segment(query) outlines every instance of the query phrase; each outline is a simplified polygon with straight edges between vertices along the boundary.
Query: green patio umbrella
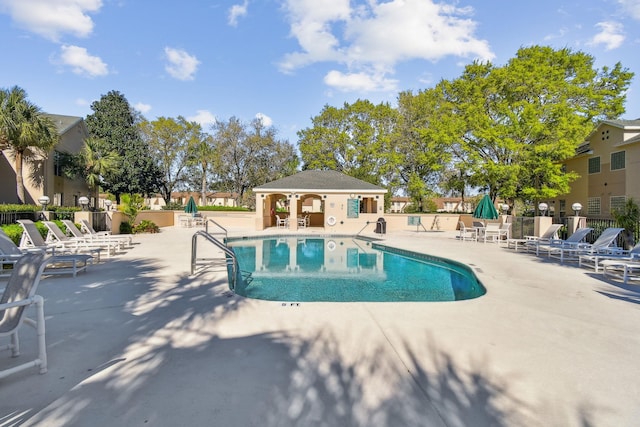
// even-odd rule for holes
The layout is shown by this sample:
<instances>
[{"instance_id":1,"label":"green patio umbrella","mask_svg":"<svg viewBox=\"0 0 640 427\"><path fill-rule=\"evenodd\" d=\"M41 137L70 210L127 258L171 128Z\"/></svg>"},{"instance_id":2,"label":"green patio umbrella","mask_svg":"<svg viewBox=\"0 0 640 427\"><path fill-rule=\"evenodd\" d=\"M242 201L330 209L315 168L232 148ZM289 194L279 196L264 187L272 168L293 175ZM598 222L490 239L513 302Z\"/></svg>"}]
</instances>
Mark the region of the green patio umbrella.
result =
<instances>
[{"instance_id":1,"label":"green patio umbrella","mask_svg":"<svg viewBox=\"0 0 640 427\"><path fill-rule=\"evenodd\" d=\"M190 196L190 198L186 206L185 207L185 212L193 215L193 214L197 213L197 207L194 199L193 196Z\"/></svg>"},{"instance_id":2,"label":"green patio umbrella","mask_svg":"<svg viewBox=\"0 0 640 427\"><path fill-rule=\"evenodd\" d=\"M473 213L473 218L486 219L498 219L498 213L494 205L489 196L485 194L476 208Z\"/></svg>"}]
</instances>

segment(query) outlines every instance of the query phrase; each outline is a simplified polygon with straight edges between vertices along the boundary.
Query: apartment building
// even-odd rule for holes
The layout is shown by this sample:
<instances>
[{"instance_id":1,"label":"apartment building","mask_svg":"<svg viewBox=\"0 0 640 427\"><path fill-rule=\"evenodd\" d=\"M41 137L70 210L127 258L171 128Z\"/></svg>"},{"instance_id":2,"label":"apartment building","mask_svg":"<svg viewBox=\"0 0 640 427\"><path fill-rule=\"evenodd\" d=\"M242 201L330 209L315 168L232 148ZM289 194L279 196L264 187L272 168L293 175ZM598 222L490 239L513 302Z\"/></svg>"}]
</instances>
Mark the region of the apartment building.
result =
<instances>
[{"instance_id":1,"label":"apartment building","mask_svg":"<svg viewBox=\"0 0 640 427\"><path fill-rule=\"evenodd\" d=\"M612 211L622 208L629 197L640 203L640 119L635 120L609 120L601 122L596 128L578 148L575 156L564 163L566 170L576 172L581 176L572 183L570 192L549 202L556 215L561 217L573 214L572 205L578 201L582 206L581 216L611 218Z\"/></svg>"}]
</instances>

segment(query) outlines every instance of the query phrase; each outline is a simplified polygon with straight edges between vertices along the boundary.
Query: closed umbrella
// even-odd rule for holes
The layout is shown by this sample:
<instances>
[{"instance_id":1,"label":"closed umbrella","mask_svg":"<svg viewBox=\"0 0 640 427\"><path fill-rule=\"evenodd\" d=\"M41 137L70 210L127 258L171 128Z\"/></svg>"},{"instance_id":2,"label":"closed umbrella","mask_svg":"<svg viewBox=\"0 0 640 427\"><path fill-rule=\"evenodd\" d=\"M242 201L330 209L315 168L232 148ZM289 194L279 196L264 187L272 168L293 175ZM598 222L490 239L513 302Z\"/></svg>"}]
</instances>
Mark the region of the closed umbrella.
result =
<instances>
[{"instance_id":1,"label":"closed umbrella","mask_svg":"<svg viewBox=\"0 0 640 427\"><path fill-rule=\"evenodd\" d=\"M190 196L190 200L189 198L187 205L185 207L185 212L193 215L193 214L197 213L197 207L194 199L193 196Z\"/></svg>"},{"instance_id":2,"label":"closed umbrella","mask_svg":"<svg viewBox=\"0 0 640 427\"><path fill-rule=\"evenodd\" d=\"M494 205L489 196L485 194L476 208L473 213L473 218L486 219L497 219L499 215Z\"/></svg>"}]
</instances>

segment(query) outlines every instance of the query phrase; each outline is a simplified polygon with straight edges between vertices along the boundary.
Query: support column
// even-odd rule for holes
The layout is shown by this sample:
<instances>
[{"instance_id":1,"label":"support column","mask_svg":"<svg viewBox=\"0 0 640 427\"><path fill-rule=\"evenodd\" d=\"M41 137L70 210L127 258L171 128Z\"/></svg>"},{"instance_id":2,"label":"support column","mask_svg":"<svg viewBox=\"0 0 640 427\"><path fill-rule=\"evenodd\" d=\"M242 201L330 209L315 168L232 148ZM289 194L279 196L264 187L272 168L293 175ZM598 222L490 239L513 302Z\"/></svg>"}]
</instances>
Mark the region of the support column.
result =
<instances>
[{"instance_id":1,"label":"support column","mask_svg":"<svg viewBox=\"0 0 640 427\"><path fill-rule=\"evenodd\" d=\"M534 219L534 236L539 237L551 226L553 219L552 217L544 216L535 216Z\"/></svg>"}]
</instances>

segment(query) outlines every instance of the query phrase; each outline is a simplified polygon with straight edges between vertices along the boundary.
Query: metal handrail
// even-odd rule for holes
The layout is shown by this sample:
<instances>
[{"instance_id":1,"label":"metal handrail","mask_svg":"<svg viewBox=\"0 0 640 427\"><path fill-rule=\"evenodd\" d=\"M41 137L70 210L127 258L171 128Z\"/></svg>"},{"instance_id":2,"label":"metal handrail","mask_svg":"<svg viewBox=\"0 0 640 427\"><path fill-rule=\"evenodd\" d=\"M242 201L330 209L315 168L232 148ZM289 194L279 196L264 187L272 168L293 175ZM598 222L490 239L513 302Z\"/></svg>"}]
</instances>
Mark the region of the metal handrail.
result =
<instances>
[{"instance_id":1,"label":"metal handrail","mask_svg":"<svg viewBox=\"0 0 640 427\"><path fill-rule=\"evenodd\" d=\"M191 276L195 273L198 258L197 257L197 240L198 236L202 236L208 241L212 243L224 252L227 257L227 260L231 259L232 265L231 290L235 291L237 276L237 258L234 252L228 247L210 234L204 231L198 231L193 235L192 239L191 262Z\"/></svg>"},{"instance_id":2,"label":"metal handrail","mask_svg":"<svg viewBox=\"0 0 640 427\"><path fill-rule=\"evenodd\" d=\"M227 229L226 229L214 220L210 218L207 218L206 222L205 220L205 232L209 233L208 225L210 221L224 232L225 238L228 236L228 232Z\"/></svg>"},{"instance_id":3,"label":"metal handrail","mask_svg":"<svg viewBox=\"0 0 640 427\"><path fill-rule=\"evenodd\" d=\"M360 234L367 226L371 224L375 224L377 222L373 222L367 221L365 225L364 224L363 228L358 231L355 235L356 236L360 235Z\"/></svg>"}]
</instances>

